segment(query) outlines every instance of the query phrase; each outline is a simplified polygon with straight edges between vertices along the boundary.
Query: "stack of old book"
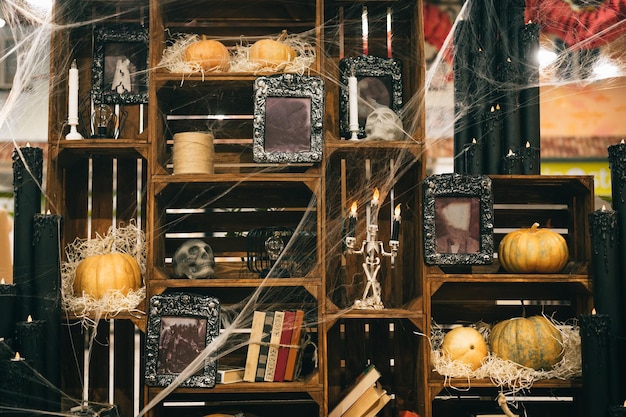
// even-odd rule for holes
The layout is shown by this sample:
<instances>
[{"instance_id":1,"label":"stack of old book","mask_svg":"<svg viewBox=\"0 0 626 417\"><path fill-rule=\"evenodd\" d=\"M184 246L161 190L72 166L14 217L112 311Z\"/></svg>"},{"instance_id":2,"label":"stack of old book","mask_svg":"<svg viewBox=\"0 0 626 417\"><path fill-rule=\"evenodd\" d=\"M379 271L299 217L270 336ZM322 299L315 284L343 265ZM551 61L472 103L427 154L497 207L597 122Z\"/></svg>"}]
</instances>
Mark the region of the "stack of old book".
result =
<instances>
[{"instance_id":1,"label":"stack of old book","mask_svg":"<svg viewBox=\"0 0 626 417\"><path fill-rule=\"evenodd\" d=\"M296 379L297 362L304 318L304 312L301 310L287 311L258 311L254 312L243 380L250 382L275 382L292 381Z\"/></svg>"},{"instance_id":2,"label":"stack of old book","mask_svg":"<svg viewBox=\"0 0 626 417\"><path fill-rule=\"evenodd\" d=\"M373 417L390 401L391 397L381 386L378 381L381 375L374 365L370 365L358 376L353 385L346 389L340 401L330 412L328 417Z\"/></svg>"}]
</instances>

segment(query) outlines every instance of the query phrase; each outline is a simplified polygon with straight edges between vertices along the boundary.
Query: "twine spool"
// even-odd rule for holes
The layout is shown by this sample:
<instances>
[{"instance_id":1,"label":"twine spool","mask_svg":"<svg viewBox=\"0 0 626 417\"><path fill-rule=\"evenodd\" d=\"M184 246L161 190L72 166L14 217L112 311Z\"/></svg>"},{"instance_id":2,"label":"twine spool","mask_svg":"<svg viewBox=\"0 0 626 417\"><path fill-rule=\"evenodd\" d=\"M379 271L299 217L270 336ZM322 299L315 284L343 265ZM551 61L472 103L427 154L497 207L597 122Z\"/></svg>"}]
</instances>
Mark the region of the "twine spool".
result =
<instances>
[{"instance_id":1,"label":"twine spool","mask_svg":"<svg viewBox=\"0 0 626 417\"><path fill-rule=\"evenodd\" d=\"M213 143L214 137L211 133L193 132L182 132L174 135L173 156L173 174L210 174L214 173L214 167L213 162L214 150Z\"/></svg>"}]
</instances>

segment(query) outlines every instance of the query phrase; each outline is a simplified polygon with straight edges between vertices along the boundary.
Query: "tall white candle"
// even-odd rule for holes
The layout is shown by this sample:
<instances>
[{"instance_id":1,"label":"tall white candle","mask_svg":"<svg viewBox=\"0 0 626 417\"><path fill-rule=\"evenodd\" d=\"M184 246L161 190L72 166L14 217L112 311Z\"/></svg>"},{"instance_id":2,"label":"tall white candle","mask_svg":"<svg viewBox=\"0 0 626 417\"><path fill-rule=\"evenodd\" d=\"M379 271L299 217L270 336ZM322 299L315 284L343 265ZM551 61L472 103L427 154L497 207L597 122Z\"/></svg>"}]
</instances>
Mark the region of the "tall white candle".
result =
<instances>
[{"instance_id":1,"label":"tall white candle","mask_svg":"<svg viewBox=\"0 0 626 417\"><path fill-rule=\"evenodd\" d=\"M357 76L351 75L348 79L349 106L349 127L351 134L351 140L358 140L357 134L359 130L358 115L358 85Z\"/></svg>"},{"instance_id":2,"label":"tall white candle","mask_svg":"<svg viewBox=\"0 0 626 417\"><path fill-rule=\"evenodd\" d=\"M75 129L79 122L78 117L78 104L79 98L78 94L79 86L79 75L76 60L74 60L71 65L68 78L68 123L70 126L70 132L66 135L66 139L82 139L82 135Z\"/></svg>"}]
</instances>

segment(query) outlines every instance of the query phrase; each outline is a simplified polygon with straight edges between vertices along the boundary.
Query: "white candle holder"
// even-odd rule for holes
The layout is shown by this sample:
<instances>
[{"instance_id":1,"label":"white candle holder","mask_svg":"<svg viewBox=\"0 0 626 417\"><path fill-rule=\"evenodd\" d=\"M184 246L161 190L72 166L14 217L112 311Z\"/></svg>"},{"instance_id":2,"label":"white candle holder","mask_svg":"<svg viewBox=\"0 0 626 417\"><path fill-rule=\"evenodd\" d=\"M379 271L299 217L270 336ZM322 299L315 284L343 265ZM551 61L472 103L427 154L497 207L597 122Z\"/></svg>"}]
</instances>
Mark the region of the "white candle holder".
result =
<instances>
[{"instance_id":1,"label":"white candle holder","mask_svg":"<svg viewBox=\"0 0 626 417\"><path fill-rule=\"evenodd\" d=\"M367 278L367 282L364 290L361 299L355 300L354 308L361 309L371 309L380 310L384 309L384 305L382 301L381 287L378 281L377 276L380 270L381 262L381 256L394 259L397 255L399 247L399 241L395 240L390 240L389 244L390 252L385 251L383 242L377 239L378 225L374 224L369 224L367 232L367 238L363 241L360 249L355 251L356 238L349 236L345 238L346 244L346 254L353 254L364 255L364 261L362 265Z\"/></svg>"}]
</instances>

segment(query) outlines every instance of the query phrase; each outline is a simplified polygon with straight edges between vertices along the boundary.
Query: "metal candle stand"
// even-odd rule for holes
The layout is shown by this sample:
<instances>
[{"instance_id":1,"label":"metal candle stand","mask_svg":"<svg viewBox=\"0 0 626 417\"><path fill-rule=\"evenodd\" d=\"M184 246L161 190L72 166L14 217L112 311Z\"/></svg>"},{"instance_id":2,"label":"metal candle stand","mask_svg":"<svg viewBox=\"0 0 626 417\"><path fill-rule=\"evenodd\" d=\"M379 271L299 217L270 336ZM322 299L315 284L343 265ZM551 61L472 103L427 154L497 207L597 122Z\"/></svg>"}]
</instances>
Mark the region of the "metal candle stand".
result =
<instances>
[{"instance_id":1,"label":"metal candle stand","mask_svg":"<svg viewBox=\"0 0 626 417\"><path fill-rule=\"evenodd\" d=\"M355 250L356 237L346 236L346 254L355 254L364 255L364 261L362 265L367 278L367 282L364 290L361 299L355 300L354 307L358 309L372 309L379 310L384 309L384 305L382 301L380 284L377 278L381 264L381 256L395 258L399 248L399 240L389 240L390 252L386 252L382 241L376 240L378 229L378 225L374 224L369 224L367 230L367 238L363 241L360 250Z\"/></svg>"}]
</instances>

